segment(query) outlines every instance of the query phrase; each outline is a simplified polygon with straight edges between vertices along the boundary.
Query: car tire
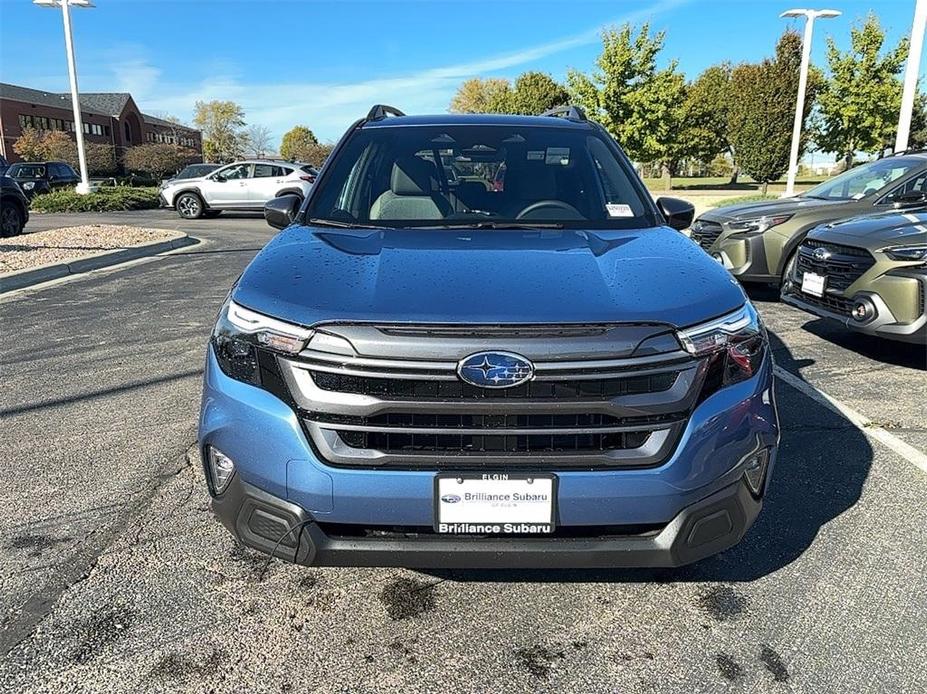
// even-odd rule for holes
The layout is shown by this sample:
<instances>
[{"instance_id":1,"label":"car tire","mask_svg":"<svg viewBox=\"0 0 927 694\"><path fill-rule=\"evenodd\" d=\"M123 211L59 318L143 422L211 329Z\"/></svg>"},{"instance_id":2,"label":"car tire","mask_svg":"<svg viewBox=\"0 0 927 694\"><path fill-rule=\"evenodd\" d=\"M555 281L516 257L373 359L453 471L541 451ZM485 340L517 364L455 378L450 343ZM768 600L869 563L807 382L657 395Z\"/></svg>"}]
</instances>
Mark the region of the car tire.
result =
<instances>
[{"instance_id":1,"label":"car tire","mask_svg":"<svg viewBox=\"0 0 927 694\"><path fill-rule=\"evenodd\" d=\"M0 207L0 236L5 237L11 237L16 236L22 233L24 226L24 216L22 211L16 203L7 203Z\"/></svg>"},{"instance_id":2,"label":"car tire","mask_svg":"<svg viewBox=\"0 0 927 694\"><path fill-rule=\"evenodd\" d=\"M190 192L180 193L175 202L175 208L180 217L187 219L197 219L204 215L205 210L205 206L200 196L195 193Z\"/></svg>"}]
</instances>

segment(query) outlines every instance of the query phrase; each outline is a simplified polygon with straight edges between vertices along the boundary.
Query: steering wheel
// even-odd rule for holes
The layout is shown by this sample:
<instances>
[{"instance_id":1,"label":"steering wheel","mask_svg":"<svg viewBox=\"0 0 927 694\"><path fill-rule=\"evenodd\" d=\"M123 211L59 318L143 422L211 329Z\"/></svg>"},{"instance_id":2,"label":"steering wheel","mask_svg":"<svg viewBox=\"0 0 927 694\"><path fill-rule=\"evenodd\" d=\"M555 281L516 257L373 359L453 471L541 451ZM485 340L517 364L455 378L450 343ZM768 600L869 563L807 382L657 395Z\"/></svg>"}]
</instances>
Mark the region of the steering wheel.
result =
<instances>
[{"instance_id":1,"label":"steering wheel","mask_svg":"<svg viewBox=\"0 0 927 694\"><path fill-rule=\"evenodd\" d=\"M550 208L563 210L575 216L574 219L584 219L584 216L574 207L562 201L561 200L543 200L532 203L523 209L516 215L516 219L525 219L531 214L541 209Z\"/></svg>"}]
</instances>

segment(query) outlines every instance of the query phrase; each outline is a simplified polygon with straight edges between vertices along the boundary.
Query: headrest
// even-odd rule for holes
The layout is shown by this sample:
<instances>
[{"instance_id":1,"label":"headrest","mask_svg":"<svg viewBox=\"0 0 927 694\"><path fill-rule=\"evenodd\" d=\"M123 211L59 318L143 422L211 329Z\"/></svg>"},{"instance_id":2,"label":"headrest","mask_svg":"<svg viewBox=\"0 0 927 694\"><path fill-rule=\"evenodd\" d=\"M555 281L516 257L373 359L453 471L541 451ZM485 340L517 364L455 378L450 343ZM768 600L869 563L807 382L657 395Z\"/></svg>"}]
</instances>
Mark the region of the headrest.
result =
<instances>
[{"instance_id":1,"label":"headrest","mask_svg":"<svg viewBox=\"0 0 927 694\"><path fill-rule=\"evenodd\" d=\"M436 170L433 163L415 156L398 159L392 167L390 188L394 194L409 196L430 196L432 192L432 183Z\"/></svg>"}]
</instances>

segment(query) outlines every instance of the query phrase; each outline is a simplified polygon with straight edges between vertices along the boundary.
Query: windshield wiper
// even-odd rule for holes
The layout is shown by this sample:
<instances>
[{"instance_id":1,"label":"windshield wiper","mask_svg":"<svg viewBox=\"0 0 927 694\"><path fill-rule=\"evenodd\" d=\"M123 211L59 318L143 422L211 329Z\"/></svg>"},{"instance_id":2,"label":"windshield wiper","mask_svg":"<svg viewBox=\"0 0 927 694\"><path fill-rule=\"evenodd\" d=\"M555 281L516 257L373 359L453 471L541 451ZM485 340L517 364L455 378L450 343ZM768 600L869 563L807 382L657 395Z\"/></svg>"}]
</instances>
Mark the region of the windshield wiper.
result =
<instances>
[{"instance_id":1,"label":"windshield wiper","mask_svg":"<svg viewBox=\"0 0 927 694\"><path fill-rule=\"evenodd\" d=\"M523 229L527 230L538 229L564 229L563 223L552 223L542 222L538 223L520 222L509 222L473 221L471 222L450 223L434 225L409 227L419 229L486 229L503 230L510 229L519 230Z\"/></svg>"},{"instance_id":2,"label":"windshield wiper","mask_svg":"<svg viewBox=\"0 0 927 694\"><path fill-rule=\"evenodd\" d=\"M308 221L310 225L350 229L364 229L387 230L393 230L393 227L380 226L368 224L351 222L345 222L334 220L315 218L310 218Z\"/></svg>"}]
</instances>

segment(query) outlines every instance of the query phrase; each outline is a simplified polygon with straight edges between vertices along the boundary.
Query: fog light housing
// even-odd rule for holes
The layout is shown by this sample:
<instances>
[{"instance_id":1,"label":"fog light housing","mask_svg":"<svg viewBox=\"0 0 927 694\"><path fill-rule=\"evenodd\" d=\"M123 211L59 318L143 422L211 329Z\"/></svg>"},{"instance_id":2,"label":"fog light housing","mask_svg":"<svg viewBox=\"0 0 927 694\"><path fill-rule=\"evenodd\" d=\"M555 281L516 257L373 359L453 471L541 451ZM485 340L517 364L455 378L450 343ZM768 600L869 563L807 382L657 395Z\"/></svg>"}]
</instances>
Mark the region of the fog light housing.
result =
<instances>
[{"instance_id":1,"label":"fog light housing","mask_svg":"<svg viewBox=\"0 0 927 694\"><path fill-rule=\"evenodd\" d=\"M744 464L744 478L749 489L755 497L761 497L764 486L769 459L769 453L768 449L763 449L747 459Z\"/></svg>"},{"instance_id":2,"label":"fog light housing","mask_svg":"<svg viewBox=\"0 0 927 694\"><path fill-rule=\"evenodd\" d=\"M864 299L860 299L855 302L851 310L851 317L858 322L864 322L869 320L875 316L875 308L871 301Z\"/></svg>"},{"instance_id":3,"label":"fog light housing","mask_svg":"<svg viewBox=\"0 0 927 694\"><path fill-rule=\"evenodd\" d=\"M212 446L207 446L207 462L209 474L213 489L216 495L222 494L229 485L236 469L234 463L228 456Z\"/></svg>"}]
</instances>

